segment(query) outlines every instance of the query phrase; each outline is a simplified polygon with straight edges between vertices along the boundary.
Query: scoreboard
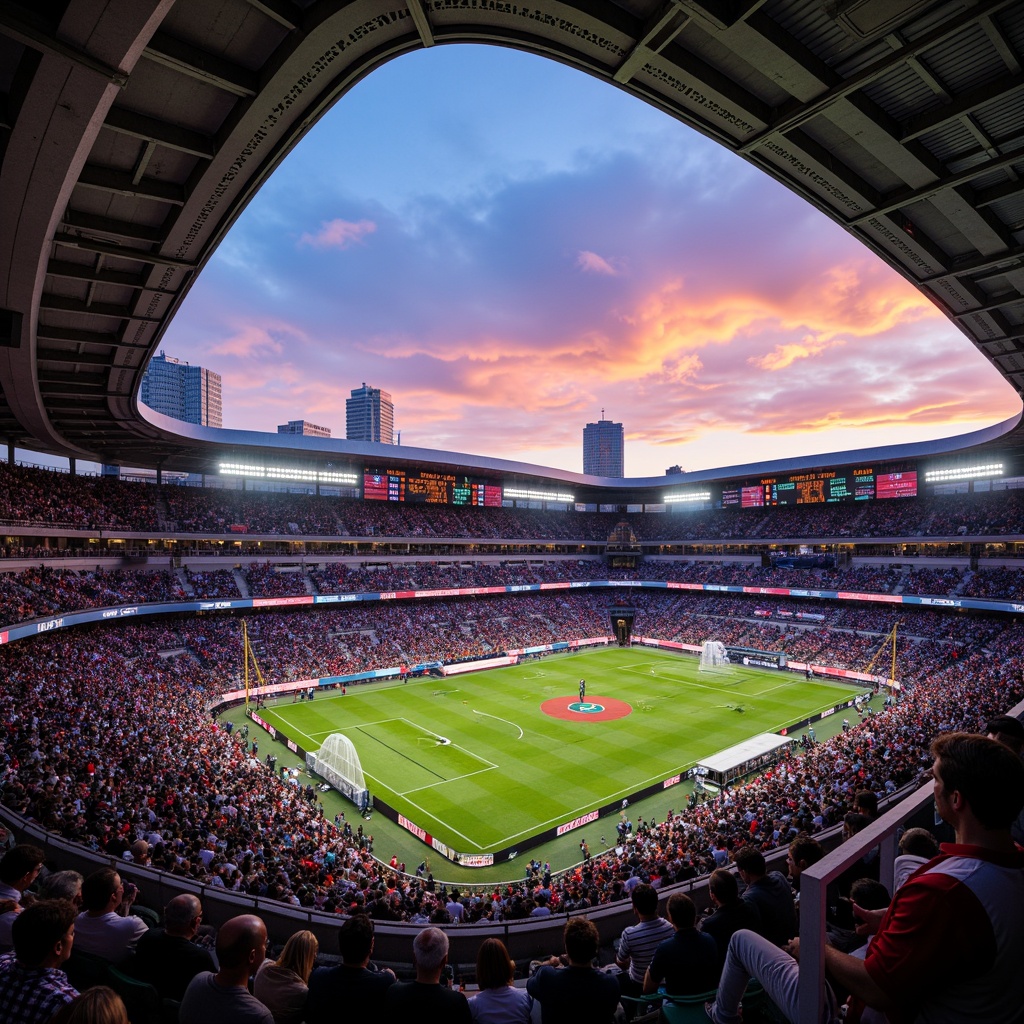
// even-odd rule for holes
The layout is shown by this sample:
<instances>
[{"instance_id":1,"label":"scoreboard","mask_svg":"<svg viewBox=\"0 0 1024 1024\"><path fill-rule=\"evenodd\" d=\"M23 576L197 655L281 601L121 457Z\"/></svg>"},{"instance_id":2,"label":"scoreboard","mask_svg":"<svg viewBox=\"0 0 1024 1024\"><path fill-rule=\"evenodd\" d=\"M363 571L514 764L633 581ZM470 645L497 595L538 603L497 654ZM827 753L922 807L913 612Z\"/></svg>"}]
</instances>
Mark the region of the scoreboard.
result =
<instances>
[{"instance_id":1,"label":"scoreboard","mask_svg":"<svg viewBox=\"0 0 1024 1024\"><path fill-rule=\"evenodd\" d=\"M365 468L363 476L363 497L368 500L432 504L471 505L501 507L503 495L501 486L481 478L439 472Z\"/></svg>"},{"instance_id":2,"label":"scoreboard","mask_svg":"<svg viewBox=\"0 0 1024 1024\"><path fill-rule=\"evenodd\" d=\"M722 506L746 508L804 504L845 502L867 500L915 497L917 493L917 470L899 466L880 467L863 466L837 470L818 470L800 473L765 476L756 481L741 481L724 485L721 492Z\"/></svg>"},{"instance_id":3,"label":"scoreboard","mask_svg":"<svg viewBox=\"0 0 1024 1024\"><path fill-rule=\"evenodd\" d=\"M369 500L400 501L405 501L405 473L401 471L388 471L366 470L364 474L363 489L364 498Z\"/></svg>"}]
</instances>

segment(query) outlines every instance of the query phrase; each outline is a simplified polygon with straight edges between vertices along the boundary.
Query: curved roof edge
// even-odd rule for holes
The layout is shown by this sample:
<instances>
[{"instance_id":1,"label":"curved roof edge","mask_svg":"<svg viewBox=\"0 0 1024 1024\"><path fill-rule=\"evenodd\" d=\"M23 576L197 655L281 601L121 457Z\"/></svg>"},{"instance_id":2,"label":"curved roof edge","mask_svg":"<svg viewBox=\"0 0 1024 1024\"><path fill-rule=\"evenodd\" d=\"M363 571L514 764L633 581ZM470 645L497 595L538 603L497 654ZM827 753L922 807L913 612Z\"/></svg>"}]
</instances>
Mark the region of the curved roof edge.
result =
<instances>
[{"instance_id":1,"label":"curved roof edge","mask_svg":"<svg viewBox=\"0 0 1024 1024\"><path fill-rule=\"evenodd\" d=\"M207 454L207 472L216 472L216 462L227 459L264 460L269 456L325 463L338 459L356 461L380 467L395 466L449 467L454 470L478 472L484 475L549 481L606 491L635 491L661 487L866 462L891 462L949 455L998 442L1022 442L1012 436L1021 426L1024 410L1001 422L979 430L946 438L779 459L654 477L628 478L604 478L523 462L450 451L330 438L304 437L299 445L295 435L201 426L178 421L139 403L138 409L145 419L172 442L187 441L204 449Z\"/></svg>"}]
</instances>

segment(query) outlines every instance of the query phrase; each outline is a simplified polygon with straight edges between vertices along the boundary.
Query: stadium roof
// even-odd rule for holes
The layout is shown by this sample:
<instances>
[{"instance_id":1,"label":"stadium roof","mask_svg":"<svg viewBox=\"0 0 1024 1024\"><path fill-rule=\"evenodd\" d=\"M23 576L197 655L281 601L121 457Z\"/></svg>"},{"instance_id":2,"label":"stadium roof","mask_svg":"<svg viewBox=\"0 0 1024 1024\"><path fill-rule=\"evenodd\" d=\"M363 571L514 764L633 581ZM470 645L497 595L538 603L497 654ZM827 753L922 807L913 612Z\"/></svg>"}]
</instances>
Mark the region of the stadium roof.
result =
<instances>
[{"instance_id":1,"label":"stadium roof","mask_svg":"<svg viewBox=\"0 0 1024 1024\"><path fill-rule=\"evenodd\" d=\"M224 456L258 462L270 451L319 461L407 463L415 450L294 439L284 448L269 433L197 431L139 410L140 377L193 281L247 203L313 122L360 79L391 59L422 47L458 42L497 43L551 57L619 86L723 144L784 183L845 228L926 294L1022 395L1024 390L1024 4L1019 0L832 0L608 0L572 6L550 0L420 0L344 2L340 0L16 0L0 5L0 439L38 451L111 463L212 472ZM1017 458L1024 452L1019 416L987 431L926 446L894 446L890 457L960 450L985 442ZM577 480L596 489L610 482L517 464L420 449L415 457L453 465L482 462L494 475ZM860 453L787 461L786 465L854 462ZM639 494L655 481L618 481Z\"/></svg>"}]
</instances>

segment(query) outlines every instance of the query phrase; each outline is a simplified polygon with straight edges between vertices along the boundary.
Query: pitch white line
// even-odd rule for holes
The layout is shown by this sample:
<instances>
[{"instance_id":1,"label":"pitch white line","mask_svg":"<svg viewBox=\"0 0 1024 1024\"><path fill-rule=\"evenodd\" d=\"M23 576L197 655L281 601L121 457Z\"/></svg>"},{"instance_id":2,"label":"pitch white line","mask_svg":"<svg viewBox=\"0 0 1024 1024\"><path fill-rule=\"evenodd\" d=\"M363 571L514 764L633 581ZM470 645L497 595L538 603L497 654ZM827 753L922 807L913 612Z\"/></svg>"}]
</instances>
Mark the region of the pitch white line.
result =
<instances>
[{"instance_id":1,"label":"pitch white line","mask_svg":"<svg viewBox=\"0 0 1024 1024\"><path fill-rule=\"evenodd\" d=\"M518 729L519 735L518 739L522 739L524 735L523 729L512 722L487 713L480 712L474 709L473 713L480 716L494 719L505 724L508 724L514 728Z\"/></svg>"},{"instance_id":2,"label":"pitch white line","mask_svg":"<svg viewBox=\"0 0 1024 1024\"><path fill-rule=\"evenodd\" d=\"M300 736L319 746L323 744L318 744L314 737L304 732L296 727L289 721L283 719L281 715L276 715L279 721L278 727L282 732L286 732L290 735L296 733ZM268 738L275 740L275 738L268 735ZM264 720L270 721L269 717ZM279 739L275 742L281 742Z\"/></svg>"},{"instance_id":3,"label":"pitch white line","mask_svg":"<svg viewBox=\"0 0 1024 1024\"><path fill-rule=\"evenodd\" d=\"M466 836L437 817L436 815L410 800L407 804L419 811L423 818L440 826L442 830L446 830L463 840L477 851L483 851L485 848L478 843ZM374 780L379 783L384 788L388 788L380 779ZM416 823L423 827L422 820ZM371 775L366 777L373 778Z\"/></svg>"},{"instance_id":4,"label":"pitch white line","mask_svg":"<svg viewBox=\"0 0 1024 1024\"><path fill-rule=\"evenodd\" d=\"M436 789L453 782L464 780L476 775L496 770L498 766L494 765L450 779L416 788L400 793L395 794L404 798L411 794L420 792L426 790Z\"/></svg>"}]
</instances>

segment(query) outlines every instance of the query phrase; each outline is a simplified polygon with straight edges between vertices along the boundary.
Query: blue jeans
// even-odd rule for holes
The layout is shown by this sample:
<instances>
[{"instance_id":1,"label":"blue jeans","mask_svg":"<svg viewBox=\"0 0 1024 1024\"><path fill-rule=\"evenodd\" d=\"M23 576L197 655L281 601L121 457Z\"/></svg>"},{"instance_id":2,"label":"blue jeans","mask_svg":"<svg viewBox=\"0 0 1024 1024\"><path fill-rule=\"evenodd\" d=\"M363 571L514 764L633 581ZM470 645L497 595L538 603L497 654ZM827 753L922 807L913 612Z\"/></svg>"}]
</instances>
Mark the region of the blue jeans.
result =
<instances>
[{"instance_id":1,"label":"blue jeans","mask_svg":"<svg viewBox=\"0 0 1024 1024\"><path fill-rule=\"evenodd\" d=\"M767 995L786 1019L792 1021L797 1020L799 963L784 951L753 931L741 930L733 934L729 943L726 960L711 1014L714 1024L741 1024L740 1003L751 978L761 984ZM827 1024L837 1019L835 996L826 984L826 1002L821 1015L822 1024Z\"/></svg>"}]
</instances>

